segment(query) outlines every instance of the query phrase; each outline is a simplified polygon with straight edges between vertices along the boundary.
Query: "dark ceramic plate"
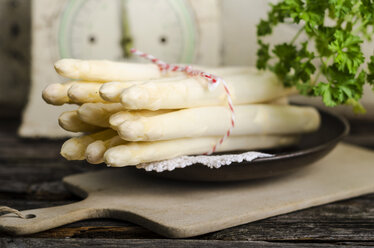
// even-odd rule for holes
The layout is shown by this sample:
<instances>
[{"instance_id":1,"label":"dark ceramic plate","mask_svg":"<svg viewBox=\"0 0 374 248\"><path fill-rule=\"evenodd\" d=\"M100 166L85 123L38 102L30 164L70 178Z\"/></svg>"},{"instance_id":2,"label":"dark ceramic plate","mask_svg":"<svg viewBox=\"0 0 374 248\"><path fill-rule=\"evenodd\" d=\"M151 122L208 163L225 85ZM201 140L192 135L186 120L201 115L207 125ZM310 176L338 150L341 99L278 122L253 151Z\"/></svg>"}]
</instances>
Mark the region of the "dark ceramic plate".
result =
<instances>
[{"instance_id":1,"label":"dark ceramic plate","mask_svg":"<svg viewBox=\"0 0 374 248\"><path fill-rule=\"evenodd\" d=\"M196 164L182 169L176 169L172 171L166 171L161 173L153 172L147 172L145 173L161 177L179 180L202 181L235 181L264 178L269 177L276 176L289 173L306 166L320 159L330 152L344 136L348 134L349 128L347 121L342 118L331 113L319 110L321 117L321 127L315 132L302 135L300 141L297 145L283 149L269 150L263 151L276 155L268 158L260 158L250 162L235 163L216 169L211 169L200 164Z\"/></svg>"}]
</instances>

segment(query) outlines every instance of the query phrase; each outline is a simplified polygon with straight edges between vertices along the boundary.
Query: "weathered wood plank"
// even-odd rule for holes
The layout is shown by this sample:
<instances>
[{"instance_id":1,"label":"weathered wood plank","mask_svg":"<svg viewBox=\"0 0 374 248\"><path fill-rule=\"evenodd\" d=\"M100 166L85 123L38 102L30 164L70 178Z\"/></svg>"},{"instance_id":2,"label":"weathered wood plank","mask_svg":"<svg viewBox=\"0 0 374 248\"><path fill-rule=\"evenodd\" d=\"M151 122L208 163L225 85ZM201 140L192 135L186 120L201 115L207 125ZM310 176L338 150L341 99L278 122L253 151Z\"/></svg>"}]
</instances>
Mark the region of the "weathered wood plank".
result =
<instances>
[{"instance_id":1,"label":"weathered wood plank","mask_svg":"<svg viewBox=\"0 0 374 248\"><path fill-rule=\"evenodd\" d=\"M336 241L374 241L374 235L373 231L374 223L374 194L367 196L326 205L275 217L256 222L243 225L208 234L198 237L198 239L207 240L248 240L259 241L263 240L276 242L283 241L303 242L307 240L319 242ZM154 233L131 223L120 221L104 219L83 221L29 236L35 238L110 238L117 239L140 238L162 238ZM6 200L0 200L0 205L7 205L21 210L28 209L53 206L71 203L74 200L58 201L41 201L16 199L10 199Z\"/></svg>"},{"instance_id":2,"label":"weathered wood plank","mask_svg":"<svg viewBox=\"0 0 374 248\"><path fill-rule=\"evenodd\" d=\"M59 151L63 140L36 139L24 139L17 136L17 131L19 124L19 120L0 120L0 161L9 160L13 160L20 161L30 159L44 159L55 159L59 157Z\"/></svg>"},{"instance_id":3,"label":"weathered wood plank","mask_svg":"<svg viewBox=\"0 0 374 248\"><path fill-rule=\"evenodd\" d=\"M66 139L48 139L44 138L40 139L29 139L18 137L17 132L20 122L20 121L16 119L14 120L0 119L0 161L16 161L39 160L49 160L62 159L60 155L59 156L61 146Z\"/></svg>"},{"instance_id":4,"label":"weathered wood plank","mask_svg":"<svg viewBox=\"0 0 374 248\"><path fill-rule=\"evenodd\" d=\"M254 223L228 229L226 229L216 233L202 236L198 239L217 240L263 240L276 242L281 241L295 241L300 242L309 240L315 242L340 241L349 241L353 242L358 241L374 241L373 232L373 223L341 223L337 222L319 223L317 220L314 222L287 223L269 222L271 221Z\"/></svg>"},{"instance_id":5,"label":"weathered wood plank","mask_svg":"<svg viewBox=\"0 0 374 248\"><path fill-rule=\"evenodd\" d=\"M31 163L14 164L10 163L5 164L1 162L0 167L0 192L23 194L29 194L34 196L39 195L55 195L61 192L66 195L66 191L62 185L61 178L68 175L81 172L83 171L81 166L68 166L64 164L60 164L60 166L56 166L56 164L52 164L49 167L44 165Z\"/></svg>"},{"instance_id":6,"label":"weathered wood plank","mask_svg":"<svg viewBox=\"0 0 374 248\"><path fill-rule=\"evenodd\" d=\"M60 240L50 239L17 238L2 238L0 241L0 247L31 247L29 248L38 247L48 248L71 247L104 247L108 248L117 247L127 247L131 248L140 247L150 247L148 248L157 247L157 248L164 247L172 247L179 248L186 247L190 248L211 247L219 248L228 247L235 247L239 248L244 247L262 247L266 248L271 247L300 247L302 248L317 247L329 248L336 247L344 248L349 247L366 247L374 245L374 243L363 243L365 242L357 243L317 243L315 244L306 242L302 243L263 242L259 241L215 241L193 240L177 240L137 239L124 240L112 239L65 239L62 243Z\"/></svg>"},{"instance_id":7,"label":"weathered wood plank","mask_svg":"<svg viewBox=\"0 0 374 248\"><path fill-rule=\"evenodd\" d=\"M330 223L323 225L316 223L304 223L299 225L294 224L271 222L259 222L240 226L195 238L202 240L249 241L248 240L254 241L291 242L304 242L309 240L314 242L347 241L353 242L366 241L374 242L372 234L373 224L360 224L352 229L352 224L336 223ZM102 220L100 227L96 225L90 226L87 222L81 223L79 227L63 227L29 236L35 238L105 238L118 239L141 238L162 238L162 237L150 231L138 226L133 225L123 226L112 226Z\"/></svg>"},{"instance_id":8,"label":"weathered wood plank","mask_svg":"<svg viewBox=\"0 0 374 248\"><path fill-rule=\"evenodd\" d=\"M54 238L58 239L65 238L81 238L101 239L105 238L116 239L163 239L165 238L153 232L142 227L138 226L126 222L122 222L128 225L114 226L107 225L105 226L94 226L86 225L78 227L63 227L35 234L28 236L31 238Z\"/></svg>"},{"instance_id":9,"label":"weathered wood plank","mask_svg":"<svg viewBox=\"0 0 374 248\"><path fill-rule=\"evenodd\" d=\"M39 208L50 207L68 204L72 203L77 201L79 199L58 200L47 200L49 201L42 200L26 199L22 197L18 197L14 195L12 195L16 198L10 199L6 196L0 194L0 205L5 205L14 208L18 210L23 210ZM70 198L74 198L73 196Z\"/></svg>"}]
</instances>

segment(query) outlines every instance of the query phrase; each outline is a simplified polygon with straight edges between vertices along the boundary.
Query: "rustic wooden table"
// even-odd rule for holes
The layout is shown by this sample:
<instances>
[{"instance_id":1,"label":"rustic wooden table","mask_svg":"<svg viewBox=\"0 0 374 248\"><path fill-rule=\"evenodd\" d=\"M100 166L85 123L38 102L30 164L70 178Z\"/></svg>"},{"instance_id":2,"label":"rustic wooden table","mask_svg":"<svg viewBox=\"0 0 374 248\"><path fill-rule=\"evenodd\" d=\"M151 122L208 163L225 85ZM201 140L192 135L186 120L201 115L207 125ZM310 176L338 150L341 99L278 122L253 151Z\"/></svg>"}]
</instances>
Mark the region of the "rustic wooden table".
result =
<instances>
[{"instance_id":1,"label":"rustic wooden table","mask_svg":"<svg viewBox=\"0 0 374 248\"><path fill-rule=\"evenodd\" d=\"M29 236L14 237L0 232L0 247L94 247L98 246L107 247L203 247L281 247L285 246L294 247L361 247L374 246L374 194L300 211L267 219L188 239L176 240L166 239L152 232L131 223L106 219L100 219L83 221ZM102 167L90 165L83 162L68 162L59 157L59 149L63 141L39 140L29 140L17 138L16 131L20 121L14 120L0 120L0 205L6 205L20 210L53 206L71 203L80 200L65 189L61 182L61 178L71 174L102 169ZM354 122L352 126L352 134L345 141L363 145L374 150L374 124L369 122Z\"/></svg>"}]
</instances>

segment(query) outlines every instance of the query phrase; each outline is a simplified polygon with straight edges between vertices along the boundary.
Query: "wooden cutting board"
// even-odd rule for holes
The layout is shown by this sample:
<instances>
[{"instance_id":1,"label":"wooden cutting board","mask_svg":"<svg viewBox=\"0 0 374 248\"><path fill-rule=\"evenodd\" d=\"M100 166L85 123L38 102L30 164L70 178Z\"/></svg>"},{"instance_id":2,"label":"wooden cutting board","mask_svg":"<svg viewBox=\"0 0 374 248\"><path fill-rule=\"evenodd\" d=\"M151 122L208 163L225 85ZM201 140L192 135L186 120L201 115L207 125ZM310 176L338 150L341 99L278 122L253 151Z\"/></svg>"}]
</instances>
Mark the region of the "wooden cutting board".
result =
<instances>
[{"instance_id":1,"label":"wooden cutting board","mask_svg":"<svg viewBox=\"0 0 374 248\"><path fill-rule=\"evenodd\" d=\"M68 189L86 199L79 202L63 206L23 211L24 214L36 217L28 219L21 219L11 214L0 217L0 230L17 235L30 234L88 218L112 218L125 220L136 223L162 235L173 238L189 237L203 234L289 212L369 193L374 191L374 152L341 143L332 153L320 161L295 173L282 177L247 182L225 183L202 183L173 181L151 177L131 168L113 169L106 169L102 171L75 175L63 178Z\"/></svg>"}]
</instances>

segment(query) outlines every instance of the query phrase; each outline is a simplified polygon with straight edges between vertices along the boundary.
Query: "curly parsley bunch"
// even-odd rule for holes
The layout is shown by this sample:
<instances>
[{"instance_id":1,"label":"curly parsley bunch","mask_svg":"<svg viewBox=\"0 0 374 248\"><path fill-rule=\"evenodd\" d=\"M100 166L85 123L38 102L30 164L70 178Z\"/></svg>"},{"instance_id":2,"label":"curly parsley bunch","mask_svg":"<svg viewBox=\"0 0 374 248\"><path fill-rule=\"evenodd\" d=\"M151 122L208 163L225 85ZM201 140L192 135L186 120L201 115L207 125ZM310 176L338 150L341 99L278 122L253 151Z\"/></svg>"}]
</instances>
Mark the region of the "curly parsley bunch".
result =
<instances>
[{"instance_id":1,"label":"curly parsley bunch","mask_svg":"<svg viewBox=\"0 0 374 248\"><path fill-rule=\"evenodd\" d=\"M266 20L261 20L257 27L257 32L259 48L257 52L257 68L270 70L277 74L283 81L285 86L295 86L303 95L314 96L321 96L326 106L334 106L342 104L348 104L353 106L356 112L364 112L363 108L359 102L363 93L363 84L368 83L374 86L374 56L371 56L367 63L361 48L364 39L371 40L374 30L374 0L284 0L272 6ZM271 34L274 28L280 23L295 23L301 25L300 29L290 42L273 45L265 42L263 38ZM296 43L301 33L307 34L309 40L314 40L315 48L311 52L308 48L308 41ZM326 25L328 19L329 25Z\"/></svg>"}]
</instances>

